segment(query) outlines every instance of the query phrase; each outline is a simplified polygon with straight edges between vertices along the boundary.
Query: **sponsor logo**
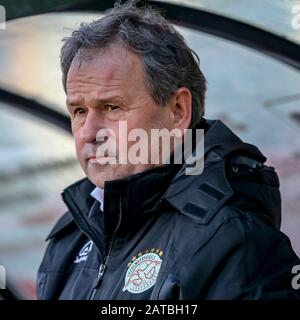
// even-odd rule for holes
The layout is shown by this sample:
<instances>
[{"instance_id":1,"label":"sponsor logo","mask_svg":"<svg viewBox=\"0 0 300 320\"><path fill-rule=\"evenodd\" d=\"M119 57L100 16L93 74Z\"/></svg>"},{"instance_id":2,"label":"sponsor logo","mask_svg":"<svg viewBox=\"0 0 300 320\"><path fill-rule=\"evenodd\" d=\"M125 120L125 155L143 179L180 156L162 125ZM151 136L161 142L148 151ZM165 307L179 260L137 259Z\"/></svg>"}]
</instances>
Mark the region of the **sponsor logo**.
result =
<instances>
[{"instance_id":1,"label":"sponsor logo","mask_svg":"<svg viewBox=\"0 0 300 320\"><path fill-rule=\"evenodd\" d=\"M82 248L74 261L74 263L79 263L83 261L86 261L88 257L89 252L92 250L93 244L92 240L91 240L87 242Z\"/></svg>"}]
</instances>

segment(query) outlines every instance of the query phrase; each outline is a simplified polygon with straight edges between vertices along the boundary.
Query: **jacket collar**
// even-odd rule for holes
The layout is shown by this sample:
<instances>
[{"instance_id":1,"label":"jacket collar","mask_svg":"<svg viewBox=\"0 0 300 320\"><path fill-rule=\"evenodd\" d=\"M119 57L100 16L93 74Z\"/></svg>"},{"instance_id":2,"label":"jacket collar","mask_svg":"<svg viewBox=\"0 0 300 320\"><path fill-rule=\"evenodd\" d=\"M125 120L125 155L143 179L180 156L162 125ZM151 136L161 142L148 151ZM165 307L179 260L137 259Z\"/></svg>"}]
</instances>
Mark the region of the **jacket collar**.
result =
<instances>
[{"instance_id":1,"label":"jacket collar","mask_svg":"<svg viewBox=\"0 0 300 320\"><path fill-rule=\"evenodd\" d=\"M126 231L128 227L132 227L144 220L161 205L160 198L170 184L175 174L180 169L180 165L166 165L158 167L152 168L137 174L132 175L125 178L112 181L105 183L104 192L104 216L107 235L110 235L116 227L119 218L120 204L122 200L122 213L120 229ZM82 215L87 218L91 209L92 205L95 201L90 195L90 192L96 187L86 178L65 189L63 193L63 198L77 224L81 225ZM66 223L70 223L73 219L69 218Z\"/></svg>"}]
</instances>

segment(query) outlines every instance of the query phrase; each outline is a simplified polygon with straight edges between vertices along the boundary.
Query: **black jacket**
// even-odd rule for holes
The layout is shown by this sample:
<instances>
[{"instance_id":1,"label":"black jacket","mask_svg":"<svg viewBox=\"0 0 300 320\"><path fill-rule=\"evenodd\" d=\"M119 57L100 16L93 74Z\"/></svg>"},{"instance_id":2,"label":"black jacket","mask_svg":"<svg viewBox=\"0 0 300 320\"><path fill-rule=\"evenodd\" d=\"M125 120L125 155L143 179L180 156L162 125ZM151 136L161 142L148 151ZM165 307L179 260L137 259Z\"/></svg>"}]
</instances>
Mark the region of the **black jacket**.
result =
<instances>
[{"instance_id":1,"label":"black jacket","mask_svg":"<svg viewBox=\"0 0 300 320\"><path fill-rule=\"evenodd\" d=\"M287 237L279 231L281 211L281 204L278 178L273 168L263 165L266 159L255 146L244 143L220 121L203 121L205 131L205 166L202 175L185 175L185 165L166 165L105 184L104 212L100 212L99 203L89 195L95 186L85 178L64 190L63 198L69 210L56 224L46 240L50 240L38 273L37 292L39 299L291 299L300 298L300 291L292 288L292 267L300 263Z\"/></svg>"}]
</instances>

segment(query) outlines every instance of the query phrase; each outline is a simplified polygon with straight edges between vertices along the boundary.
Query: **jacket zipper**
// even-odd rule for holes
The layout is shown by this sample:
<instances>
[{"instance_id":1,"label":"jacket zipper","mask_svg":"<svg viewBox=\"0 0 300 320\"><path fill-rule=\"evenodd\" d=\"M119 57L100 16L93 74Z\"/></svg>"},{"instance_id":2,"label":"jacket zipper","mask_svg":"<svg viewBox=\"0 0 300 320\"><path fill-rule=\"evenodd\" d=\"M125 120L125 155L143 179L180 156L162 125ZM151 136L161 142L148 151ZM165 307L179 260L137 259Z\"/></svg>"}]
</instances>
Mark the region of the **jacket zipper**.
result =
<instances>
[{"instance_id":1,"label":"jacket zipper","mask_svg":"<svg viewBox=\"0 0 300 320\"><path fill-rule=\"evenodd\" d=\"M109 249L107 254L104 260L104 263L100 265L97 277L94 282L92 291L91 292L89 300L94 300L95 295L100 286L101 283L104 275L104 273L107 267L108 262L110 258L111 252L115 241L116 235L117 232L120 226L123 208L122 198L120 196L119 207L119 212L118 223L116 228L113 234L112 239L110 243Z\"/></svg>"}]
</instances>

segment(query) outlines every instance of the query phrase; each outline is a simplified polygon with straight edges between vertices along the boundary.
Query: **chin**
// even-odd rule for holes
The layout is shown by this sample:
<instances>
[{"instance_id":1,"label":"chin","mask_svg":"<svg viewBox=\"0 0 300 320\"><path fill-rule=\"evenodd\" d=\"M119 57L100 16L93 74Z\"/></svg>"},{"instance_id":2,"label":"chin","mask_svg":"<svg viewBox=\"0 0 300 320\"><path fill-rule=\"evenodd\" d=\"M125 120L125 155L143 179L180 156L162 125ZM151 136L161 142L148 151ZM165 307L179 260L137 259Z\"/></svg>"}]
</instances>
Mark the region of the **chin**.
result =
<instances>
[{"instance_id":1,"label":"chin","mask_svg":"<svg viewBox=\"0 0 300 320\"><path fill-rule=\"evenodd\" d=\"M144 165L106 165L102 166L97 166L97 170L96 168L90 169L87 175L90 181L98 187L103 189L106 181L111 181L119 179L125 178L131 175L142 172L153 167L154 166Z\"/></svg>"},{"instance_id":2,"label":"chin","mask_svg":"<svg viewBox=\"0 0 300 320\"><path fill-rule=\"evenodd\" d=\"M108 170L99 168L99 169L98 172L93 172L89 172L87 176L91 182L97 186L98 187L103 189L106 181L111 181L119 179L127 176L129 174L124 173L124 174L116 172L118 171L112 167ZM101 172L99 172L100 171L101 169Z\"/></svg>"}]
</instances>

